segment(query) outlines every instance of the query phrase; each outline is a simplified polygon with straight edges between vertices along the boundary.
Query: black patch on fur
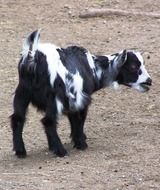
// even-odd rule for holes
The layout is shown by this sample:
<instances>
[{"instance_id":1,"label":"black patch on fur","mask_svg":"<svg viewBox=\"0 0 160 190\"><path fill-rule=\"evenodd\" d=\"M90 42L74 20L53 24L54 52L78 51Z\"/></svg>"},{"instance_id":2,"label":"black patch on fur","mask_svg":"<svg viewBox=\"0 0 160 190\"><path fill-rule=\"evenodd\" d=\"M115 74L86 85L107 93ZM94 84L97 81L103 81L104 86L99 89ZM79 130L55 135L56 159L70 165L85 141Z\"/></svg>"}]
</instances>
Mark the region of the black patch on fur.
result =
<instances>
[{"instance_id":1,"label":"black patch on fur","mask_svg":"<svg viewBox=\"0 0 160 190\"><path fill-rule=\"evenodd\" d=\"M63 64L67 69L70 72L74 74L78 71L82 78L84 82L83 90L86 94L90 95L95 91L97 82L93 75L93 72L89 65L86 54L87 52L86 48L74 46L71 46L64 49L57 49L58 53L59 51L60 58Z\"/></svg>"}]
</instances>

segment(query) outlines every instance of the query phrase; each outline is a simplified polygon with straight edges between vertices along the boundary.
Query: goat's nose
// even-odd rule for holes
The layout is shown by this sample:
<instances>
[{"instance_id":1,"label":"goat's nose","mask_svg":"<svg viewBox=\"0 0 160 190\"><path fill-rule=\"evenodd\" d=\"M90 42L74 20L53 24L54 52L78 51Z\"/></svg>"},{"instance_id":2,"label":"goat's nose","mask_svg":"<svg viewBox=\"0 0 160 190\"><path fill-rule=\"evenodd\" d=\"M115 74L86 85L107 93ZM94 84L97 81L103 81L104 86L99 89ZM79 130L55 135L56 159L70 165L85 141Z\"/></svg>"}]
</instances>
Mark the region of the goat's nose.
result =
<instances>
[{"instance_id":1,"label":"goat's nose","mask_svg":"<svg viewBox=\"0 0 160 190\"><path fill-rule=\"evenodd\" d=\"M146 82L148 85L152 85L152 79L150 78L149 77L146 81Z\"/></svg>"}]
</instances>

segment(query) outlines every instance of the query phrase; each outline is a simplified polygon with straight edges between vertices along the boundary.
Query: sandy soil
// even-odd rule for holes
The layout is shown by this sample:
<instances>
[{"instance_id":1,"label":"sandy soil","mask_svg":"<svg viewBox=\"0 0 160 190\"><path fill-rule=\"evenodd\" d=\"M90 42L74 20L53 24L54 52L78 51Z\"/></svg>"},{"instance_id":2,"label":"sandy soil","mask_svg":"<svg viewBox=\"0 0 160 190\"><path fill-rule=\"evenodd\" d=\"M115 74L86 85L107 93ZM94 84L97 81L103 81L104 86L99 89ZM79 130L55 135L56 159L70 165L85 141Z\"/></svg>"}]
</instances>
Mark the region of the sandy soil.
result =
<instances>
[{"instance_id":1,"label":"sandy soil","mask_svg":"<svg viewBox=\"0 0 160 190\"><path fill-rule=\"evenodd\" d=\"M160 90L159 74L160 68L160 20L143 17L110 17L87 19L78 19L78 13L88 7L99 7L120 8L125 10L132 9L143 11L160 11L160 1L156 0L152 0L148 1L144 0L111 0L107 1L101 0L55 0L35 1L27 0L20 1L12 0L0 0L0 83L1 87L0 94L0 190L52 190L79 190L83 189L88 190L160 190L160 100L159 96ZM70 155L64 158L57 158L47 151L47 142L41 125L39 121L42 115L30 106L27 122L24 131L24 137L28 154L28 158L21 160L16 158L12 151L12 139L10 126L8 117L12 112L12 97L18 80L17 67L22 44L22 39L30 32L38 28L42 28L41 40L55 43L60 46L66 46L74 44L84 46L94 53L101 53L106 54L113 53L125 48L131 48L140 50L143 54L146 61L146 66L153 80L153 85L151 90L147 93L140 93L122 86L117 92L109 88L100 91L93 96L93 100L85 126L85 130L88 137L88 142L89 148L83 152L73 149L69 137L69 125L67 119L62 117L59 123L59 133Z\"/></svg>"}]
</instances>

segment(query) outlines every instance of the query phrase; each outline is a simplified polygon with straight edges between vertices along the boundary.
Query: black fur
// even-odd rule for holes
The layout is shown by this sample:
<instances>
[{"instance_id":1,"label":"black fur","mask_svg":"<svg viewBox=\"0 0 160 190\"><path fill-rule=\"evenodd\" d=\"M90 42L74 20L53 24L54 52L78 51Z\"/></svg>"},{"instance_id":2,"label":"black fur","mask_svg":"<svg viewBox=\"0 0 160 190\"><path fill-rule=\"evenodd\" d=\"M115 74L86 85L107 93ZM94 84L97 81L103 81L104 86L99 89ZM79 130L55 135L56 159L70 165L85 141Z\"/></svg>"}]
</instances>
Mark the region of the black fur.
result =
<instances>
[{"instance_id":1,"label":"black fur","mask_svg":"<svg viewBox=\"0 0 160 190\"><path fill-rule=\"evenodd\" d=\"M11 118L11 125L13 133L13 144L16 155L21 158L26 157L26 151L23 140L22 133L26 115L29 103L31 103L37 108L45 113L45 117L41 120L44 127L48 142L49 150L53 151L56 155L61 157L66 155L67 152L63 146L57 132L57 120L58 110L56 97L63 104L63 113L67 115L71 126L71 135L74 146L78 149L83 150L87 148L86 137L83 130L89 105L91 101L91 95L96 91L108 85L114 81L117 81L121 84L125 84L136 81L141 71L139 69L140 63L132 53L127 53L127 60L126 57L126 50L121 55L117 54L113 54L113 59L109 60L107 56L92 56L94 62L95 68L91 68L86 55L88 51L82 47L72 46L65 49L56 49L60 57L62 63L68 71L65 77L65 82L57 72L57 74L53 84L51 84L49 71L46 54L37 49L32 51L33 43L35 43L35 37L40 34L36 31L28 37L27 42L29 46L27 55L22 55L18 66L19 76L19 83L16 89L13 104L14 112ZM81 108L75 108L75 103L77 96L74 85L69 85L74 82L74 78L73 78L77 71L83 80L83 87L82 91L83 95L82 106ZM115 68L115 61L119 61L118 62Z\"/></svg>"},{"instance_id":2,"label":"black fur","mask_svg":"<svg viewBox=\"0 0 160 190\"><path fill-rule=\"evenodd\" d=\"M71 124L71 134L74 145L77 149L81 149L83 150L87 147L85 135L83 132L83 127L84 123L87 113L87 108L90 102L90 98L86 103L85 109L78 112L72 112L72 110L69 110L69 106L68 99L65 94L65 87L64 83L59 75L57 76L53 87L51 87L50 82L50 78L49 74L46 60L46 56L41 52L37 51L35 55L34 62L37 65L29 66L27 62L28 56L22 65L22 59L21 59L18 67L19 73L19 83L15 93L14 101L13 105L14 109L14 113L11 117L11 124L13 132L13 139L14 149L18 157L22 158L26 156L26 152L22 136L23 127L28 106L30 102L36 107L40 110L45 112L45 116L42 120L47 138L49 147L49 150L53 151L57 156L63 156L67 153L62 144L58 136L56 128L57 124L57 109L55 101L55 97L56 95L63 104L65 108L64 113L68 115L69 120ZM84 87L84 92L89 97L95 88L95 82L92 73L91 69L89 68L85 54L83 56L82 49L77 47L73 47L73 53L72 50L72 46L63 52L64 54L60 51L60 56L63 61L63 63L69 71L74 73L71 67L78 69L84 80L86 81ZM76 64L70 67L69 63ZM68 74L67 78L72 80ZM82 53L82 58L79 54ZM63 57L66 61L64 63ZM64 58L68 57L68 59Z\"/></svg>"}]
</instances>

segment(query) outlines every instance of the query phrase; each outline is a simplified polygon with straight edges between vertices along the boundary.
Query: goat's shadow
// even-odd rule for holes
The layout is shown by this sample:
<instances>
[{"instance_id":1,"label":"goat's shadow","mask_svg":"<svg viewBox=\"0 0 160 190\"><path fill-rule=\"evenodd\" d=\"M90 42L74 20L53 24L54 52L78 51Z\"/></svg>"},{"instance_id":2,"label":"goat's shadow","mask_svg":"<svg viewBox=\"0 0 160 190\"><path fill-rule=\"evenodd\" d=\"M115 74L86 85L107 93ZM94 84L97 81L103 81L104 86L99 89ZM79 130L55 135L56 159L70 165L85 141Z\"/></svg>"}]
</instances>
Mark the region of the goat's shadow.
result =
<instances>
[{"instance_id":1,"label":"goat's shadow","mask_svg":"<svg viewBox=\"0 0 160 190\"><path fill-rule=\"evenodd\" d=\"M85 155L92 154L94 152L104 152L105 149L107 154L108 152L108 148L103 146L104 145L96 145L96 141L95 143L92 138L88 138L88 143L89 147L87 150L83 151L78 150L74 148L73 149L73 144L71 142L63 144L68 153L66 156L61 158L56 156L53 152L49 151L47 147L43 148L38 148L27 151L27 157L25 158L17 158L12 150L7 150L7 152L1 157L0 162L2 169L4 173L13 172L13 171L18 173L26 170L26 168L31 169L29 170L36 169L41 169L43 165L43 167L49 167L53 165L53 166L61 164L63 165L66 163L72 162L76 161L79 156L80 158L83 154Z\"/></svg>"},{"instance_id":2,"label":"goat's shadow","mask_svg":"<svg viewBox=\"0 0 160 190\"><path fill-rule=\"evenodd\" d=\"M34 150L36 149L33 149L29 151L27 151L27 156L24 158L17 158L12 150L7 151L4 155L3 154L0 161L1 167L2 165L3 172L9 172L14 170L14 168L19 171L19 170L23 170L25 167L32 168L33 166L38 168L42 165L50 163L55 164L59 163L60 162L65 162L69 159L70 155L74 155L74 152L75 150L72 143L68 143L64 144L64 146L66 149L68 153L66 156L61 158L56 156L53 152L49 151L47 147L45 148L39 149L41 148Z\"/></svg>"}]
</instances>

